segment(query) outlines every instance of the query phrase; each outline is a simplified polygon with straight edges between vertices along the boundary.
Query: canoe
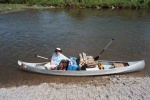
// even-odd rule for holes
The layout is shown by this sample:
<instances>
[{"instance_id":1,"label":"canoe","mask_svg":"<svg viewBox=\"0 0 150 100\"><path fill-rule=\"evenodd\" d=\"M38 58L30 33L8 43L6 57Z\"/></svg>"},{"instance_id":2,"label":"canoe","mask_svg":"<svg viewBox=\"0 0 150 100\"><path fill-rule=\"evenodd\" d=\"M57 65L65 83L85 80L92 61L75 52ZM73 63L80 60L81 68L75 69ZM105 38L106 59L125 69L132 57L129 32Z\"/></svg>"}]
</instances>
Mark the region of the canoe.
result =
<instances>
[{"instance_id":1,"label":"canoe","mask_svg":"<svg viewBox=\"0 0 150 100\"><path fill-rule=\"evenodd\" d=\"M23 70L37 73L53 75L57 75L74 76L84 76L105 75L121 73L133 72L138 71L143 69L145 65L145 61L144 60L128 62L124 61L115 61L99 60L99 61L104 67L103 71L102 69L101 71L98 67L94 68L86 68L86 70L73 71L67 70L49 70L45 69L44 65L48 63L49 62L37 63L33 63L23 62L19 60L18 59L18 63L21 70ZM117 68L115 64L117 64L119 65ZM124 65L125 66L120 66L120 65ZM114 66L115 65L115 68Z\"/></svg>"}]
</instances>

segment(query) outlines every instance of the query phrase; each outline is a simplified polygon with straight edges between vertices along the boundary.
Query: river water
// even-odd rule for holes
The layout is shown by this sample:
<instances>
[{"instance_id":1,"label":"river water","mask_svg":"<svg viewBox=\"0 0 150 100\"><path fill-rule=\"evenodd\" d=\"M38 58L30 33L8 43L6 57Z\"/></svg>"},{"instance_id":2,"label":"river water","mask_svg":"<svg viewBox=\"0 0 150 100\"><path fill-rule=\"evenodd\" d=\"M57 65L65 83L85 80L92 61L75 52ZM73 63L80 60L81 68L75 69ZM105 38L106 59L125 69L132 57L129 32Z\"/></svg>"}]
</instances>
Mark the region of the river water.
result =
<instances>
[{"instance_id":1,"label":"river water","mask_svg":"<svg viewBox=\"0 0 150 100\"><path fill-rule=\"evenodd\" d=\"M132 61L145 59L146 65L143 71L125 74L124 75L143 76L141 75L145 74L149 76L150 68L150 19L150 11L146 10L107 10L85 9L31 9L25 11L9 13L5 14L0 14L0 86L9 86L28 85L39 84L45 82L50 82L54 83L56 82L61 83L82 82L92 80L95 78L99 78L104 76L88 77L77 77L55 76L44 75L28 72L20 71L17 64L17 60L20 60L28 62L45 62L45 60L39 58L35 58L34 55L37 54L47 57L50 57L56 47L62 48L64 54L68 56L78 56L78 53L85 52L89 55L95 56L99 54L111 40L113 37L115 40L101 56L100 59L103 60L107 60Z\"/></svg>"}]
</instances>

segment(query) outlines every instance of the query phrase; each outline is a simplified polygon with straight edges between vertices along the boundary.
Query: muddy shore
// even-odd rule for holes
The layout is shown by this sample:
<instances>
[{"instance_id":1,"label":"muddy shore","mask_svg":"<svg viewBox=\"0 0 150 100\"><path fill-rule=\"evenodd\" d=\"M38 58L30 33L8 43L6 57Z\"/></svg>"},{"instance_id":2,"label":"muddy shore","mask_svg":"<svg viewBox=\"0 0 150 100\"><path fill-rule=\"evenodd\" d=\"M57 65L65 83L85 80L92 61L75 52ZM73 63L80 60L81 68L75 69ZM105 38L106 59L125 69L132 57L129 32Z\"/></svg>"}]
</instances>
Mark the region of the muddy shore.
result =
<instances>
[{"instance_id":1,"label":"muddy shore","mask_svg":"<svg viewBox=\"0 0 150 100\"><path fill-rule=\"evenodd\" d=\"M43 99L44 100L52 100L56 99L61 100L76 100L74 99L83 100L101 100L99 99L107 100L111 99L112 100L149 100L150 98L150 77L129 77L123 76L125 77L119 77L118 75L114 77L104 77L108 80L109 80L107 84L101 84L101 82L96 80L90 81L89 81L85 84L72 84L44 83L34 86L36 85L31 86L23 85L24 86L5 88L0 88L0 96L2 100L16 100L26 98L26 99L39 100Z\"/></svg>"}]
</instances>

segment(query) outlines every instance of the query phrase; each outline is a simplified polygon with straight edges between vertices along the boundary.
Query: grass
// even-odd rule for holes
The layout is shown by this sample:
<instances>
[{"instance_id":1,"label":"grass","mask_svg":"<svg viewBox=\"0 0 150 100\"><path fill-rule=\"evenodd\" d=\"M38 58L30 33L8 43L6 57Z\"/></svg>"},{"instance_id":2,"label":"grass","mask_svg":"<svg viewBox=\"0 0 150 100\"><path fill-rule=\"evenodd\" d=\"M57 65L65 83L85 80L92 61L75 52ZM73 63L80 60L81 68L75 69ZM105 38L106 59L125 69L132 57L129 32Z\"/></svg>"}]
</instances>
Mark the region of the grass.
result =
<instances>
[{"instance_id":1,"label":"grass","mask_svg":"<svg viewBox=\"0 0 150 100\"><path fill-rule=\"evenodd\" d=\"M23 4L0 4L0 13L5 13L10 12L19 11L25 8L27 6Z\"/></svg>"}]
</instances>

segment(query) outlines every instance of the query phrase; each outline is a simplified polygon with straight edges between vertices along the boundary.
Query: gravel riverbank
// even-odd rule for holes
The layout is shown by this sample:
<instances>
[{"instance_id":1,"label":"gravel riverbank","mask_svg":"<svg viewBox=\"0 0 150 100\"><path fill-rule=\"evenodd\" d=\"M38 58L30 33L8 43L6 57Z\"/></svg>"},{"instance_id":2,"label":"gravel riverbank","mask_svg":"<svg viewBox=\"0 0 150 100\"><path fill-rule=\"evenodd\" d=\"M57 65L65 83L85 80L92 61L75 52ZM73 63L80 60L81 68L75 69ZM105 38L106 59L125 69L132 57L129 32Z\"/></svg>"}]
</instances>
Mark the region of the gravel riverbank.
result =
<instances>
[{"instance_id":1,"label":"gravel riverbank","mask_svg":"<svg viewBox=\"0 0 150 100\"><path fill-rule=\"evenodd\" d=\"M5 88L1 88L0 90L0 94L1 100L19 100L23 99L30 100L86 100L111 100L150 100L150 77L120 77L118 76L111 78L109 76L105 78L108 78L109 80L107 84L99 84L102 82L98 81L90 81L85 84L65 84L47 83L43 83L37 86L24 86Z\"/></svg>"}]
</instances>

